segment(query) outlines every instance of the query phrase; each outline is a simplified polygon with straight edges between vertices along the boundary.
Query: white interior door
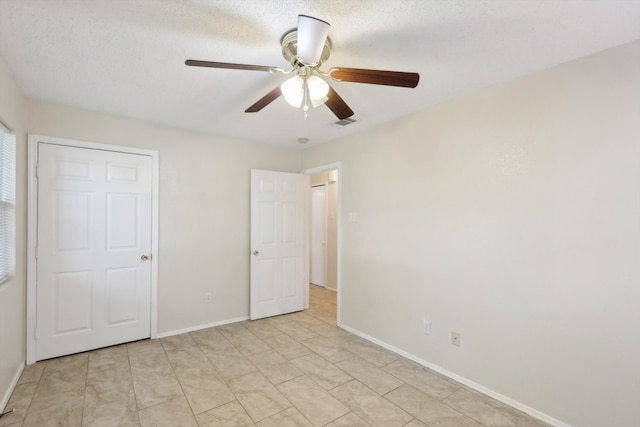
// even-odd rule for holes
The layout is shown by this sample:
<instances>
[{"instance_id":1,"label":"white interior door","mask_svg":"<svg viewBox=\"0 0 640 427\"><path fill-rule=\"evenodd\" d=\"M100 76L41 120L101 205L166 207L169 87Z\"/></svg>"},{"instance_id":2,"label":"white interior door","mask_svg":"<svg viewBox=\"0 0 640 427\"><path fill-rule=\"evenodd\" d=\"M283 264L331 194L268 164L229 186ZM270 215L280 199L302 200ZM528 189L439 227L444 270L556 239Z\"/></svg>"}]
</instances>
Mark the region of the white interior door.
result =
<instances>
[{"instance_id":1,"label":"white interior door","mask_svg":"<svg viewBox=\"0 0 640 427\"><path fill-rule=\"evenodd\" d=\"M151 230L152 160L150 156L42 143L38 143L37 195L38 213L36 307L36 359L40 360L53 357L150 337L151 271Z\"/></svg>"},{"instance_id":2,"label":"white interior door","mask_svg":"<svg viewBox=\"0 0 640 427\"><path fill-rule=\"evenodd\" d=\"M326 282L326 231L327 201L327 189L326 185L312 187L311 192L311 273L310 282L316 285L325 286Z\"/></svg>"},{"instance_id":3,"label":"white interior door","mask_svg":"<svg viewBox=\"0 0 640 427\"><path fill-rule=\"evenodd\" d=\"M251 255L250 316L252 320L301 310L305 309L308 274L306 234L306 201L309 176L299 174L257 170L251 170Z\"/></svg>"}]
</instances>

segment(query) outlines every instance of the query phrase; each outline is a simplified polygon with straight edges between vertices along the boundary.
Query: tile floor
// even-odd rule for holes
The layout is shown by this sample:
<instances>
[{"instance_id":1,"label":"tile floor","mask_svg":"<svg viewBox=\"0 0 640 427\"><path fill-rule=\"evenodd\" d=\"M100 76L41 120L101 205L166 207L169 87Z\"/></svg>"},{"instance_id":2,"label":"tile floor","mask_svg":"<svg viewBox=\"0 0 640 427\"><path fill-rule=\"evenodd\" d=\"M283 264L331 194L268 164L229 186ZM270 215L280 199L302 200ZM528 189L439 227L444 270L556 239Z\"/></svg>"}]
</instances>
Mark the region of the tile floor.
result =
<instances>
[{"instance_id":1,"label":"tile floor","mask_svg":"<svg viewBox=\"0 0 640 427\"><path fill-rule=\"evenodd\" d=\"M260 427L313 426L343 427L376 426L392 427L539 426L545 425L516 410L465 387L371 343L335 327L336 293L311 285L311 308L305 311L263 320L242 322L156 340L147 340L40 362L25 369L7 407L16 411L0 419L0 426L256 426Z\"/></svg>"}]
</instances>

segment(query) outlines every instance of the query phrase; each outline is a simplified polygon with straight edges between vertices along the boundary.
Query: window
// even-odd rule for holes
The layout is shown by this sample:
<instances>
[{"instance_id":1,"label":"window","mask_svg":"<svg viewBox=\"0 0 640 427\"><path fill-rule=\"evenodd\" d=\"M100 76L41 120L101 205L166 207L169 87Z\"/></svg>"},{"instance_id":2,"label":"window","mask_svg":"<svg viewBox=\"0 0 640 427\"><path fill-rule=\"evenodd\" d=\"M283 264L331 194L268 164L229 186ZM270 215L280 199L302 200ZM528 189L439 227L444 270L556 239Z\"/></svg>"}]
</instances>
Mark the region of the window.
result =
<instances>
[{"instance_id":1,"label":"window","mask_svg":"<svg viewBox=\"0 0 640 427\"><path fill-rule=\"evenodd\" d=\"M16 143L15 134L12 132L0 122L0 284L7 280L14 272L15 268L15 212L16 196L15 187Z\"/></svg>"}]
</instances>

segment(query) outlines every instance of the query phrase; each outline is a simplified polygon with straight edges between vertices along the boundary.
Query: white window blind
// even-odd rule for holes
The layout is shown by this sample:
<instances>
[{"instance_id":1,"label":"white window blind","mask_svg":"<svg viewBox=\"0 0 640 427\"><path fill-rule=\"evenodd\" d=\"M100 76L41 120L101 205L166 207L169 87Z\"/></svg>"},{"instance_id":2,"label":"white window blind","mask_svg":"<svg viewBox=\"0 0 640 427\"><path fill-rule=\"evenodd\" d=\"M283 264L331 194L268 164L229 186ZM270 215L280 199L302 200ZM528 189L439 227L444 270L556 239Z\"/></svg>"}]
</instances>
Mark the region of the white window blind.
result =
<instances>
[{"instance_id":1,"label":"white window blind","mask_svg":"<svg viewBox=\"0 0 640 427\"><path fill-rule=\"evenodd\" d=\"M15 134L10 131L0 123L0 284L7 280L14 272L15 266L15 210L16 198L15 183L16 145Z\"/></svg>"}]
</instances>

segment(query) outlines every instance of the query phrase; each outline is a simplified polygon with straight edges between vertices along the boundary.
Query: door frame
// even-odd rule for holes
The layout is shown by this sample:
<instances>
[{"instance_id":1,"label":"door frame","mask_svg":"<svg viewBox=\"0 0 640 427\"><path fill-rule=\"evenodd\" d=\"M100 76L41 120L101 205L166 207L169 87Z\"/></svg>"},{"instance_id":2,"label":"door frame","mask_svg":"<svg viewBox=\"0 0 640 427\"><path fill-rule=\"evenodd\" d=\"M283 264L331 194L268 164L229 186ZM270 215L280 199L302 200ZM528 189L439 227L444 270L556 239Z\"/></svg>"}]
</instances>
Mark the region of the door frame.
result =
<instances>
[{"instance_id":1,"label":"door frame","mask_svg":"<svg viewBox=\"0 0 640 427\"><path fill-rule=\"evenodd\" d=\"M27 306L26 331L26 365L36 363L36 336L37 314L36 299L37 269L36 248L37 244L38 208L37 200L38 196L37 181L38 144L42 142L57 145L151 156L152 161L152 193L151 198L152 206L151 229L152 237L151 248L152 252L151 263L151 291L150 334L151 338L157 338L158 314L158 278L159 256L158 246L159 226L159 152L154 150L69 139L32 134L28 134L27 196Z\"/></svg>"},{"instance_id":2,"label":"door frame","mask_svg":"<svg viewBox=\"0 0 640 427\"><path fill-rule=\"evenodd\" d=\"M327 263L328 248L327 244L328 237L328 181L325 181L321 184L311 185L310 190L310 213L309 217L311 228L310 226L311 232L309 237L310 253L311 254L309 266L309 283L326 288L328 268L328 261ZM313 256L314 234L313 235L314 225L313 221L314 215L314 201L313 194L314 188L318 188L320 187L324 187L324 198L323 202L324 212L322 212L324 225L322 238L323 242L323 256L322 260L323 266L322 272L323 284L319 285L312 282L311 278L313 277Z\"/></svg>"},{"instance_id":3,"label":"door frame","mask_svg":"<svg viewBox=\"0 0 640 427\"><path fill-rule=\"evenodd\" d=\"M342 281L342 202L342 175L342 163L339 161L331 163L301 170L301 173L307 175L312 175L333 170L338 170L337 189L337 254L336 267L337 271L336 286L336 322L337 326L342 326L341 317ZM310 210L307 216L310 217ZM309 249L309 256L310 254L310 247Z\"/></svg>"}]
</instances>

